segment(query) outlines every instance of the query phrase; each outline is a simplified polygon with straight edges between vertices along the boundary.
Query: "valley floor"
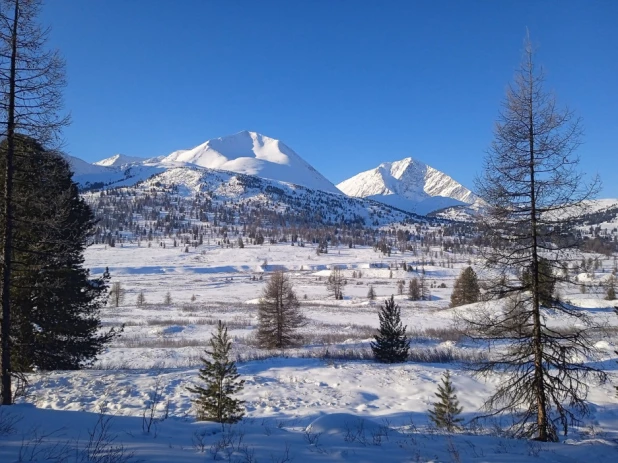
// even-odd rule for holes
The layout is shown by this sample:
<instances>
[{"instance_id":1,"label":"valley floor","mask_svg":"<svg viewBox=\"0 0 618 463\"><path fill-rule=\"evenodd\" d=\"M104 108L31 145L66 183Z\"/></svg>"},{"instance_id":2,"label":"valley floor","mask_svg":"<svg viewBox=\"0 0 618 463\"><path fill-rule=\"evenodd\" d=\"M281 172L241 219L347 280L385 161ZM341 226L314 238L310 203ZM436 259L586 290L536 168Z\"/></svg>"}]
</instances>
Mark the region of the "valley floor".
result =
<instances>
[{"instance_id":1,"label":"valley floor","mask_svg":"<svg viewBox=\"0 0 618 463\"><path fill-rule=\"evenodd\" d=\"M452 330L455 309L448 309L454 279L474 256L459 256L453 269L440 264L446 258L436 253L433 265L424 265L425 276L431 287L431 300L415 302L398 295L397 281L421 275L420 257L395 254L387 258L369 248L340 248L317 256L314 249L277 245L227 249L205 246L187 253L171 246L113 247L91 246L86 253L86 265L99 275L108 267L114 282L120 282L127 292L120 307L107 307L102 315L105 327L125 325L124 334L115 340L90 370L30 374L30 385L17 406L0 408L0 461L91 462L137 461L156 462L228 461L233 462L529 462L618 462L618 399L612 384L592 384L589 398L591 411L559 444L510 439L500 431L508 424L508 416L499 421L486 420L451 436L431 428L427 416L443 371L450 369L466 423L480 414L480 407L500 380L499 375L483 380L472 377L461 361L484 355L483 348L467 343ZM196 382L200 356L218 318L226 321L233 337L239 372L247 383L238 397L246 401L246 419L222 430L219 425L195 421L188 387ZM257 322L256 304L269 273L276 268L289 271L309 324L303 328L304 347L280 353L256 349L252 335ZM384 366L363 358L378 322L377 308L391 293L395 296L412 339L412 362ZM618 327L618 318L600 293L581 294L564 290L565 297L600 321ZM606 369L615 385L618 381L615 337L601 337L595 342L600 357L588 360ZM326 279L334 265L343 267L347 282L344 301L335 301L327 294ZM135 307L138 292L144 291L147 306ZM377 301L367 301L368 286L375 287ZM405 272L399 264L404 260L419 272ZM107 459L99 449L115 450L113 458ZM564 323L556 314L550 315L555 324ZM597 273L591 279L603 280L605 272ZM169 290L171 304L162 303ZM475 310L472 305L457 310Z\"/></svg>"}]
</instances>

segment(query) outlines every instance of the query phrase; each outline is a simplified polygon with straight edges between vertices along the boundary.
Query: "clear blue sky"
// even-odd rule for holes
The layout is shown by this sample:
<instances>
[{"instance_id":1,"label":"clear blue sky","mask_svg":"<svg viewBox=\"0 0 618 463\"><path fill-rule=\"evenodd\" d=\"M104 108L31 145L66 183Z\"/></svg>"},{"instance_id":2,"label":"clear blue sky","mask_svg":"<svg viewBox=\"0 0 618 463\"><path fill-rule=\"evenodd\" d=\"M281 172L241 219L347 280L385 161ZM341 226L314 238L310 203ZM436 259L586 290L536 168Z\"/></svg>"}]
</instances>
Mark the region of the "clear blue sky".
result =
<instances>
[{"instance_id":1,"label":"clear blue sky","mask_svg":"<svg viewBox=\"0 0 618 463\"><path fill-rule=\"evenodd\" d=\"M411 156L445 172L471 188L492 137L492 129L506 88L519 62L526 26L538 48L538 60L547 70L547 86L583 117L586 134L580 153L584 172L602 174L604 197L618 197L618 1L484 0L455 1L267 0L87 0L47 0L40 20L52 28L50 44L60 49L67 61L68 86L64 98L73 122L65 131L66 151L91 162L118 153L149 157L195 146L209 139L249 129L282 140L334 183L384 162Z\"/></svg>"}]
</instances>

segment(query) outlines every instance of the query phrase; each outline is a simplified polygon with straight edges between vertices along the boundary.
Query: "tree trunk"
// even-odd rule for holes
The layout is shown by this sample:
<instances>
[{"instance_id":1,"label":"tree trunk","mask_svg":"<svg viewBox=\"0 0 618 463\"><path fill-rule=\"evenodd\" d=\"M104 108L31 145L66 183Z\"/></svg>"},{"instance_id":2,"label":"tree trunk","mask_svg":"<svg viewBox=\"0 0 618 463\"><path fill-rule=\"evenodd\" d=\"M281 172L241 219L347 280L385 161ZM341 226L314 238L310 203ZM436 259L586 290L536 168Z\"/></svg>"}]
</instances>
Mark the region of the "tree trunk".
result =
<instances>
[{"instance_id":1,"label":"tree trunk","mask_svg":"<svg viewBox=\"0 0 618 463\"><path fill-rule=\"evenodd\" d=\"M4 189L4 226L2 244L2 256L3 260L2 273L1 301L2 305L2 319L0 333L2 338L1 381L2 405L12 405L11 370L11 344L10 340L11 322L10 292L11 276L12 234L12 202L13 180L13 163L15 144L15 94L16 72L17 38L17 31L19 8L19 0L15 0L15 5L11 39L11 56L9 88L7 138L6 171Z\"/></svg>"},{"instance_id":2,"label":"tree trunk","mask_svg":"<svg viewBox=\"0 0 618 463\"><path fill-rule=\"evenodd\" d=\"M532 63L529 63L530 78L529 113L529 141L530 163L530 193L531 205L530 209L531 221L532 251L532 286L533 339L535 390L537 405L538 440L544 442L548 440L546 408L547 407L544 383L543 358L543 348L541 328L539 287L539 267L536 200L535 163L534 131L533 88Z\"/></svg>"}]
</instances>

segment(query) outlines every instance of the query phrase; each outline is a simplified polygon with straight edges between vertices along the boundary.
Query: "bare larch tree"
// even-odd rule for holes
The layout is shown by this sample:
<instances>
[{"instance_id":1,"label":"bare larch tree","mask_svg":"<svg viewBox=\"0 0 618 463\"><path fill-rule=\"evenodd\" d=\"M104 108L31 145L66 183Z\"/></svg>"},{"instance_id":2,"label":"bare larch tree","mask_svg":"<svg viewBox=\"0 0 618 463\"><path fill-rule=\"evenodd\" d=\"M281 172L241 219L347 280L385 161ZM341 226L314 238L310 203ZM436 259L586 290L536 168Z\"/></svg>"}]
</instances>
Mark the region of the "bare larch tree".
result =
<instances>
[{"instance_id":1,"label":"bare larch tree","mask_svg":"<svg viewBox=\"0 0 618 463\"><path fill-rule=\"evenodd\" d=\"M300 305L289 277L280 270L272 274L264 289L259 302L257 340L261 347L282 349L296 345L299 339L297 329L305 324L305 319L300 310Z\"/></svg>"},{"instance_id":2,"label":"bare larch tree","mask_svg":"<svg viewBox=\"0 0 618 463\"><path fill-rule=\"evenodd\" d=\"M554 284L569 284L569 275L562 270L566 261L574 258L576 239L563 212L578 213L598 190L598 178L587 183L577 169L578 159L575 153L580 143L582 133L579 119L568 109L560 109L553 95L544 90L544 74L535 64L535 52L527 37L522 62L510 86L495 130L494 140L486 156L483 175L477 181L477 192L488 204L481 225L490 238L491 245L483 249L488 274L494 275L485 284L487 295L495 299L475 312L460 313L462 327L472 338L497 345L489 359L471 367L478 374L485 376L495 373L504 375L494 394L484 404L490 415L512 413L515 418L514 432L521 436L532 436L541 441L556 440L558 428L566 434L569 426L588 411L586 400L589 376L605 381L606 375L583 360L595 355L590 336L592 322L585 312L562 302L553 293ZM548 320L548 308L573 321L568 331L557 327Z\"/></svg>"}]
</instances>

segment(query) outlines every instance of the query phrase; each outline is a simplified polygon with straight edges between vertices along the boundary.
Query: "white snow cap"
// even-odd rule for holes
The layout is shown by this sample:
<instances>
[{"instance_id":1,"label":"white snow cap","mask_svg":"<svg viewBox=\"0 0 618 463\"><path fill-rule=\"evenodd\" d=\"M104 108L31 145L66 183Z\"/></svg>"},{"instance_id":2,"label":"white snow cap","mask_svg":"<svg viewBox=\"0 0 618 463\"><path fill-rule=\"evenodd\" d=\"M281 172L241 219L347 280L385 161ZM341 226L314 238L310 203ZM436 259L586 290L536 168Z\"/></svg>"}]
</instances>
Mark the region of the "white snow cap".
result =
<instances>
[{"instance_id":1,"label":"white snow cap","mask_svg":"<svg viewBox=\"0 0 618 463\"><path fill-rule=\"evenodd\" d=\"M337 188L290 148L280 141L255 132L242 131L236 134L210 140L192 149L176 151L163 159L161 164L191 164L209 168L224 170L292 183L315 189L336 193L340 193Z\"/></svg>"}]
</instances>

